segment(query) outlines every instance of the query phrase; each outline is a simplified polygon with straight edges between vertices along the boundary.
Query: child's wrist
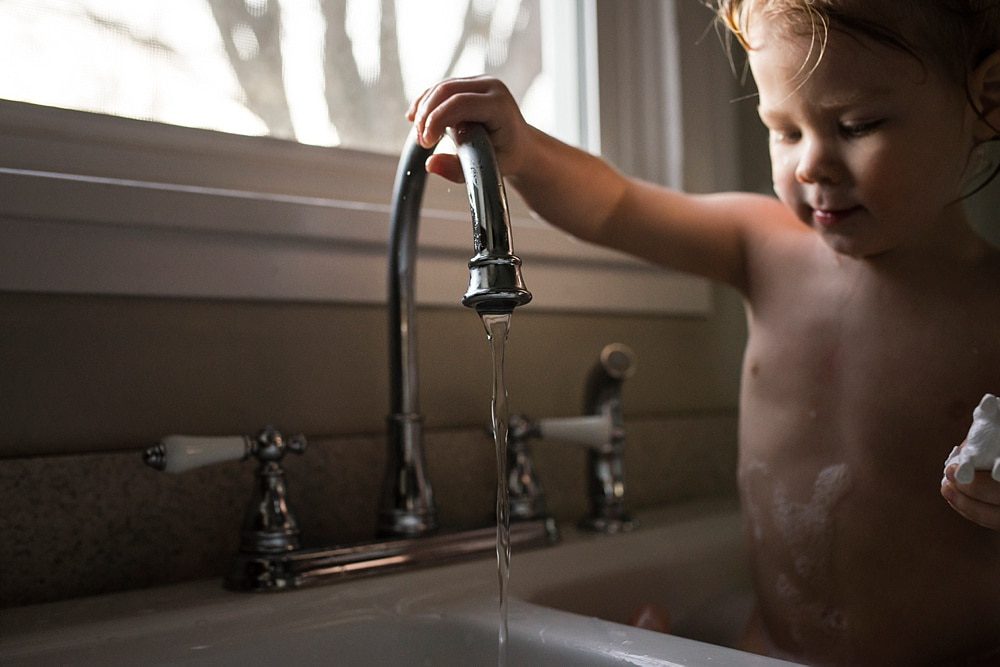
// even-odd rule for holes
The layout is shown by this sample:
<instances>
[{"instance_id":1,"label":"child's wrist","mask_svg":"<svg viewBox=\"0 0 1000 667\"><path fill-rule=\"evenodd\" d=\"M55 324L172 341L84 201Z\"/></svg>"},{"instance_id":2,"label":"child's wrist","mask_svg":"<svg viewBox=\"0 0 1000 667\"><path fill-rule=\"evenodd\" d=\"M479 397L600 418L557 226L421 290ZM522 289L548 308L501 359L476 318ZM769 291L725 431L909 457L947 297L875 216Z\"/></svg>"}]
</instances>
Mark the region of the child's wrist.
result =
<instances>
[{"instance_id":1,"label":"child's wrist","mask_svg":"<svg viewBox=\"0 0 1000 667\"><path fill-rule=\"evenodd\" d=\"M543 172L548 161L549 152L545 147L546 140L550 136L530 125L526 125L524 129L523 138L520 143L517 157L511 161L509 172L504 174L516 188L523 185L535 175Z\"/></svg>"}]
</instances>

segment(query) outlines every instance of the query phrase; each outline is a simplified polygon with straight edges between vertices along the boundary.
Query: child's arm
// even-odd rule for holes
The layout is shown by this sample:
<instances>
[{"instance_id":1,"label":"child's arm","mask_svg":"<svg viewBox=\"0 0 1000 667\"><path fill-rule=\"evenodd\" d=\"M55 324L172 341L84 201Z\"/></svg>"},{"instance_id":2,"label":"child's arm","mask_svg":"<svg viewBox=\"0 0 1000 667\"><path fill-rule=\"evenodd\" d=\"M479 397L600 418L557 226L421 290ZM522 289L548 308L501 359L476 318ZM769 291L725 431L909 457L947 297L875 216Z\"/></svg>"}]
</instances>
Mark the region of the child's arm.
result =
<instances>
[{"instance_id":1,"label":"child's arm","mask_svg":"<svg viewBox=\"0 0 1000 667\"><path fill-rule=\"evenodd\" d=\"M960 484L955 478L955 471L958 465L952 464L945 471L945 481L941 488L941 494L958 513L971 521L991 530L1000 531L1000 482L993 480L990 471L977 471L971 484Z\"/></svg>"},{"instance_id":2,"label":"child's arm","mask_svg":"<svg viewBox=\"0 0 1000 667\"><path fill-rule=\"evenodd\" d=\"M600 159L561 142L526 124L508 89L495 78L481 77L443 81L428 90L411 105L407 115L414 123L425 148L437 143L447 127L459 127L466 122L482 123L490 134L502 173L532 209L549 222L582 239L628 252L655 263L723 281L743 290L747 290L747 238L769 222L788 221L788 211L775 200L761 196L738 194L691 196L625 176ZM427 169L458 183L463 178L456 157L437 153L428 160Z\"/></svg>"}]
</instances>

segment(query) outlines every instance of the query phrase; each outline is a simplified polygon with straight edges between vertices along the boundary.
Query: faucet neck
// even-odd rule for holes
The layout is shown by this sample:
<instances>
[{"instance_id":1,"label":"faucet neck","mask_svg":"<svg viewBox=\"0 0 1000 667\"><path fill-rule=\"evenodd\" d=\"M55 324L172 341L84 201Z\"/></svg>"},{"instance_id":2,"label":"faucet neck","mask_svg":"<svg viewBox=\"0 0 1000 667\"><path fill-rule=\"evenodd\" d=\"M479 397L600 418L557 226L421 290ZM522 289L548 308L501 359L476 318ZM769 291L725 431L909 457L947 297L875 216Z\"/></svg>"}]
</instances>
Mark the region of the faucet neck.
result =
<instances>
[{"instance_id":1,"label":"faucet neck","mask_svg":"<svg viewBox=\"0 0 1000 667\"><path fill-rule=\"evenodd\" d=\"M427 175L424 164L433 150L422 148L411 133L398 166L394 185L388 256L387 299L389 312L390 408L392 415L417 415L420 411L416 361L416 336L413 324L415 309L415 279L419 218Z\"/></svg>"},{"instance_id":2,"label":"faucet neck","mask_svg":"<svg viewBox=\"0 0 1000 667\"><path fill-rule=\"evenodd\" d=\"M458 130L448 130L455 144L465 179L473 225L473 244L475 255L469 260L470 280L469 288L463 298L463 304L481 312L495 313L510 312L516 307L528 303L532 297L526 288L520 270L521 260L513 254L510 223L505 189L493 148L485 128L475 123Z\"/></svg>"},{"instance_id":3,"label":"faucet neck","mask_svg":"<svg viewBox=\"0 0 1000 667\"><path fill-rule=\"evenodd\" d=\"M427 176L425 163L432 151L419 145L412 131L404 148L397 171L393 195L388 266L390 389L388 461L382 505L379 520L379 531L384 534L412 536L432 531L437 527L432 490L425 471L421 432L414 295L419 215ZM462 302L482 313L507 313L532 299L520 275L520 260L512 253L506 197L493 149L485 129L479 125L469 125L461 130L449 132L458 149L458 156L464 172L472 217L474 257L469 261L470 284Z\"/></svg>"}]
</instances>

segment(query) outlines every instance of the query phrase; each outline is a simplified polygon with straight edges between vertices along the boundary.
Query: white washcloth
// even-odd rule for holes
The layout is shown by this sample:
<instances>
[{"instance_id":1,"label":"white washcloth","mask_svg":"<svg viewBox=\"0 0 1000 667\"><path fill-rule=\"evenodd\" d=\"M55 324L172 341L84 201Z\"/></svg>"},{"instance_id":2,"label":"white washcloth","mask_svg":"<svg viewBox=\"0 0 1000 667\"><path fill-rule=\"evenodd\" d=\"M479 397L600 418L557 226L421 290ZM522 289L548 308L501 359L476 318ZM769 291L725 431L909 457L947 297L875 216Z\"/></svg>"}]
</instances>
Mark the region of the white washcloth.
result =
<instances>
[{"instance_id":1,"label":"white washcloth","mask_svg":"<svg viewBox=\"0 0 1000 667\"><path fill-rule=\"evenodd\" d=\"M963 446L954 448L944 463L945 471L951 464L958 464L954 477L961 484L972 483L975 470L991 470L992 479L1000 481L1000 399L991 394L986 394L973 414L973 422ZM946 481L943 477L942 484Z\"/></svg>"}]
</instances>

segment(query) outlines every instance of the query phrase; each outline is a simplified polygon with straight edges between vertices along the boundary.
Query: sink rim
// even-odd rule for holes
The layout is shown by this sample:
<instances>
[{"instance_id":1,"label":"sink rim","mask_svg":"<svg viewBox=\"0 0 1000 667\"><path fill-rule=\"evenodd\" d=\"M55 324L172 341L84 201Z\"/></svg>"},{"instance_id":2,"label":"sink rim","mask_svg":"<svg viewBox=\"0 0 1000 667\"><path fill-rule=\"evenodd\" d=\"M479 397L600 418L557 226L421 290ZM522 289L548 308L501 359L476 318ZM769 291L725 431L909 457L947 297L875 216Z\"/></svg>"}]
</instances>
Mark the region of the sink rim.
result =
<instances>
[{"instance_id":1,"label":"sink rim","mask_svg":"<svg viewBox=\"0 0 1000 667\"><path fill-rule=\"evenodd\" d=\"M298 634L337 626L358 628L365 624L447 623L479 632L495 629L498 620L495 559L481 559L278 593L245 593L224 590L219 580L205 580L170 586L0 610L0 658L6 661L81 647L94 647L103 642L140 642L212 628L217 632L267 621L267 632ZM729 500L693 503L638 514L642 527L632 533L608 536L565 530L560 545L516 554L512 562L510 621L511 643L536 642L614 660L657 660L656 664L701 664L713 660L733 664L762 665L788 664L718 646L649 631L540 605L532 600L553 583L553 573L563 572L565 582L582 575L578 568L559 567L558 558L578 557L580 553L616 551L619 557L610 569L625 567L631 562L649 562L648 554L632 553L622 545L648 546L673 535L739 522L737 506Z\"/></svg>"}]
</instances>

